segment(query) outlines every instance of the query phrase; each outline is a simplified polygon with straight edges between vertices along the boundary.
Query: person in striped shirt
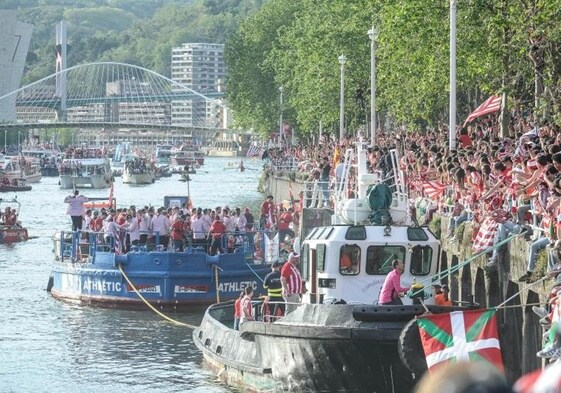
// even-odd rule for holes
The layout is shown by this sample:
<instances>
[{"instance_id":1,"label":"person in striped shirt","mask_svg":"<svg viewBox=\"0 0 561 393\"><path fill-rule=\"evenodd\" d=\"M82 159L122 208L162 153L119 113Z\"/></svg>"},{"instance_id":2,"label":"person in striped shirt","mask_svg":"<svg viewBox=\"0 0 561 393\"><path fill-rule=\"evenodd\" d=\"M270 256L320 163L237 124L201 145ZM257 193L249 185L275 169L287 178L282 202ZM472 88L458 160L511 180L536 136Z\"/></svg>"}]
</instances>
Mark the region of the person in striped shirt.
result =
<instances>
[{"instance_id":1,"label":"person in striped shirt","mask_svg":"<svg viewBox=\"0 0 561 393\"><path fill-rule=\"evenodd\" d=\"M286 303L285 314L286 315L295 310L298 304L301 300L302 286L302 278L298 267L300 256L297 252L293 252L289 254L288 261L282 266L281 273L282 295Z\"/></svg>"}]
</instances>

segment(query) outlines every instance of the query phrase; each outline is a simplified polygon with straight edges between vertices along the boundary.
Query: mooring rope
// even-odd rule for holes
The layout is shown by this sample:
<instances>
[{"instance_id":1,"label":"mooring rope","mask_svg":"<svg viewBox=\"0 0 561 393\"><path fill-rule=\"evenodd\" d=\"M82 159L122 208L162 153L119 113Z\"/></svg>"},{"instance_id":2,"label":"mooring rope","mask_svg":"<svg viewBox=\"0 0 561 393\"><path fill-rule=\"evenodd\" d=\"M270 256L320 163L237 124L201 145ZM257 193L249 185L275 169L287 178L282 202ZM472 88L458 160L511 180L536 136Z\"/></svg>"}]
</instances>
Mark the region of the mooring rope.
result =
<instances>
[{"instance_id":1,"label":"mooring rope","mask_svg":"<svg viewBox=\"0 0 561 393\"><path fill-rule=\"evenodd\" d=\"M528 290L537 284L541 283L547 279L549 279L549 278L548 274L540 279L534 282L530 283L519 291L514 294L510 297L495 307L492 307L496 309L505 308L506 308L505 305L509 302L514 299L521 293L524 291ZM510 306L508 307L512 307L514 306Z\"/></svg>"},{"instance_id":2,"label":"mooring rope","mask_svg":"<svg viewBox=\"0 0 561 393\"><path fill-rule=\"evenodd\" d=\"M508 243L517 237L525 234L525 232L521 232L523 233L513 235L482 251L474 255L463 262L442 271L432 276L420 281L419 283L422 284L429 281L434 282L441 279L454 273L466 265L470 264L474 260L483 255L488 253L501 246ZM424 287L411 293L408 297L413 297L419 294L424 291Z\"/></svg>"},{"instance_id":3,"label":"mooring rope","mask_svg":"<svg viewBox=\"0 0 561 393\"><path fill-rule=\"evenodd\" d=\"M174 324L186 327L191 329L195 329L198 327L187 323L176 320L164 314L155 308L152 304L147 301L137 289L128 277L122 268L121 264L118 265L120 271L127 282L131 287L139 298L153 311L160 316L170 322Z\"/></svg>"}]
</instances>

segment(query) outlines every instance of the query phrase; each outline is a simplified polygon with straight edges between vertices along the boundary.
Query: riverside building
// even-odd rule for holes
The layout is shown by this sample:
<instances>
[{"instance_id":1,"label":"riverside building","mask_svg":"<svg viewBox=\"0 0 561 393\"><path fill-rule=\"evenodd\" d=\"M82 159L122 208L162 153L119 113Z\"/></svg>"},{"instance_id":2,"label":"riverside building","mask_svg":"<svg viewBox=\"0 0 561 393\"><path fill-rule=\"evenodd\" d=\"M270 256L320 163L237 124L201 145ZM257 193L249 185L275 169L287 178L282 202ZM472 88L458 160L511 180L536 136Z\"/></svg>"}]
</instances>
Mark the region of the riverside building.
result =
<instances>
[{"instance_id":1,"label":"riverside building","mask_svg":"<svg viewBox=\"0 0 561 393\"><path fill-rule=\"evenodd\" d=\"M224 45L207 43L185 43L179 47L172 48L171 76L172 80L203 95L212 95L212 93L220 93L224 91L224 84L227 73L224 58ZM223 110L213 102L207 100L195 98L191 100L177 100L172 102L171 110L172 124L181 125L206 127L227 128ZM173 88L180 89L177 85Z\"/></svg>"}]
</instances>

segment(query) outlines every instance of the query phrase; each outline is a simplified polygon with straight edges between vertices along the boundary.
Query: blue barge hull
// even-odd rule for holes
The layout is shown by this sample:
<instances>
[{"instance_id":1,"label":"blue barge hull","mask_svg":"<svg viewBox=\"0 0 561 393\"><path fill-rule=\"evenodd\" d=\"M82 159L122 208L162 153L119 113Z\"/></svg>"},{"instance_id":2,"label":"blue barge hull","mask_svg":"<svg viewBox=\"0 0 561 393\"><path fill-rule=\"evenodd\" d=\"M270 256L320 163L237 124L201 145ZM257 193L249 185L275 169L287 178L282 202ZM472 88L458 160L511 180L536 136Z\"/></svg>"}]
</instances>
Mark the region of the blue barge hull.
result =
<instances>
[{"instance_id":1,"label":"blue barge hull","mask_svg":"<svg viewBox=\"0 0 561 393\"><path fill-rule=\"evenodd\" d=\"M112 308L146 308L145 303L135 291L157 308L175 310L182 310L196 306L208 305L220 301L235 299L245 287L252 286L257 294L261 294L263 277L270 271L269 265L254 262L252 254L241 248L235 252L211 256L203 251L191 249L185 252L177 252L136 250L123 255L118 255L112 252L95 251L86 257L76 258L63 256L54 264L48 288L54 298L66 301ZM75 249L70 243L66 243L58 241L63 247Z\"/></svg>"}]
</instances>

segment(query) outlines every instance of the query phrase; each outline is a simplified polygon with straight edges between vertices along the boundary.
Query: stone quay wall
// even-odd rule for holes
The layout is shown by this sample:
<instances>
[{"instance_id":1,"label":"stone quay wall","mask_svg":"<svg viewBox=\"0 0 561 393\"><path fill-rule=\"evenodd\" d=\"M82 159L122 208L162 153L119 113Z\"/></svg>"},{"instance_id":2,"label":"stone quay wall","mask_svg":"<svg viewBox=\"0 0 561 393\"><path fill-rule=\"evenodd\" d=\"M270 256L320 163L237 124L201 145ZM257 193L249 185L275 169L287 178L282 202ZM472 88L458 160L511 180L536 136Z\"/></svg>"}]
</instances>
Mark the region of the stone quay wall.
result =
<instances>
[{"instance_id":1,"label":"stone quay wall","mask_svg":"<svg viewBox=\"0 0 561 393\"><path fill-rule=\"evenodd\" d=\"M499 248L499 256L497 265L491 268L486 265L491 253L480 255L470 263L458 269L448 277L441 280L450 286L452 300L467 301L472 299L483 307L493 307L499 305L523 289L528 288L517 295L498 311L499 332L506 375L511 383L523 374L541 367L541 360L535 354L541 349L543 329L539 323L539 318L532 310L532 305L544 304L554 282L550 279L533 283L520 283L516 280L526 272L531 241L521 235ZM473 223L467 222L459 226L456 230L455 240L445 238L449 225L449 217L435 215L431 227L440 231L442 250L439 271L460 265L474 256L473 247ZM549 247L539 253L537 270L541 269L545 274L544 266Z\"/></svg>"}]
</instances>

